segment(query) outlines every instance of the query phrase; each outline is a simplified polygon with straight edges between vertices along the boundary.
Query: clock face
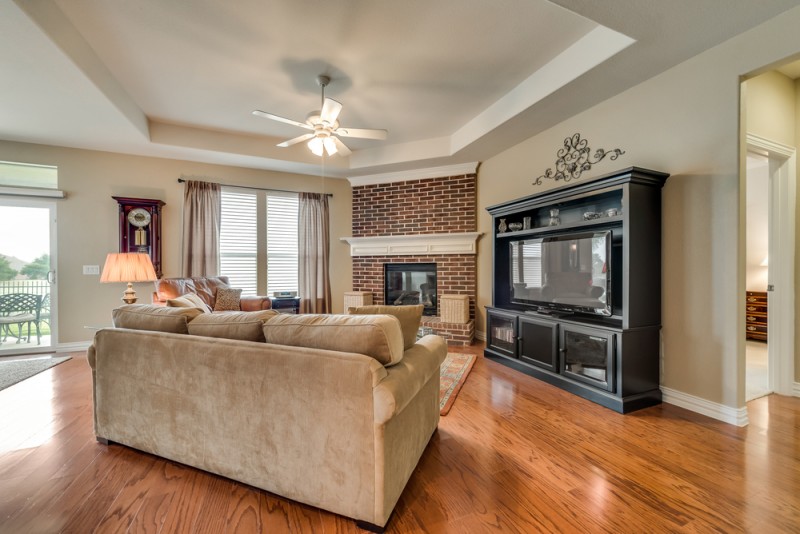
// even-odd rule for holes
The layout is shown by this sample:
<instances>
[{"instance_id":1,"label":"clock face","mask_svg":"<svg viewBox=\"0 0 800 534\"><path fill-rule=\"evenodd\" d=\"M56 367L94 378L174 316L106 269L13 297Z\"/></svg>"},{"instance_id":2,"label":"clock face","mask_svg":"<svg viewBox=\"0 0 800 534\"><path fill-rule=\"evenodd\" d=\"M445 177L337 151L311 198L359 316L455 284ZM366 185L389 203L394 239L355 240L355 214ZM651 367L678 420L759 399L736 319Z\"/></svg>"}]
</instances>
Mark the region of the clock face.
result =
<instances>
[{"instance_id":1,"label":"clock face","mask_svg":"<svg viewBox=\"0 0 800 534\"><path fill-rule=\"evenodd\" d=\"M134 226L141 228L146 226L150 223L151 219L151 215L149 211L143 208L136 208L131 210L128 214L127 218L129 223Z\"/></svg>"}]
</instances>

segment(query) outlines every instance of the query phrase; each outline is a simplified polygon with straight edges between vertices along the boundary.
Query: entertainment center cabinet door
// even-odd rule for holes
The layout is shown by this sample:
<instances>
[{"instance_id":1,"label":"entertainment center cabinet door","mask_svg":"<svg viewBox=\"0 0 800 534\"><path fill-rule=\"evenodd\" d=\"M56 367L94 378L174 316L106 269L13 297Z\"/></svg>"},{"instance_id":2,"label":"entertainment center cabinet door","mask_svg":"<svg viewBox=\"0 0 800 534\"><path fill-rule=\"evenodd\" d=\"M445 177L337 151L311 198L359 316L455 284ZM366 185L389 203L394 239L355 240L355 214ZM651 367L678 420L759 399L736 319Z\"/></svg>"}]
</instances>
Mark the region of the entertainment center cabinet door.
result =
<instances>
[{"instance_id":1,"label":"entertainment center cabinet door","mask_svg":"<svg viewBox=\"0 0 800 534\"><path fill-rule=\"evenodd\" d=\"M573 325L562 325L560 333L560 349L562 357L562 374L571 378L604 390L615 392L615 358L616 350L614 333L593 328Z\"/></svg>"},{"instance_id":2,"label":"entertainment center cabinet door","mask_svg":"<svg viewBox=\"0 0 800 534\"><path fill-rule=\"evenodd\" d=\"M507 313L496 310L488 309L487 312L488 331L487 338L487 349L501 355L513 358L517 358L517 317L515 314Z\"/></svg>"},{"instance_id":3,"label":"entertainment center cabinet door","mask_svg":"<svg viewBox=\"0 0 800 534\"><path fill-rule=\"evenodd\" d=\"M558 372L557 348L558 344L558 324L551 321L542 320L528 317L519 316L519 358L528 363L552 372Z\"/></svg>"}]
</instances>

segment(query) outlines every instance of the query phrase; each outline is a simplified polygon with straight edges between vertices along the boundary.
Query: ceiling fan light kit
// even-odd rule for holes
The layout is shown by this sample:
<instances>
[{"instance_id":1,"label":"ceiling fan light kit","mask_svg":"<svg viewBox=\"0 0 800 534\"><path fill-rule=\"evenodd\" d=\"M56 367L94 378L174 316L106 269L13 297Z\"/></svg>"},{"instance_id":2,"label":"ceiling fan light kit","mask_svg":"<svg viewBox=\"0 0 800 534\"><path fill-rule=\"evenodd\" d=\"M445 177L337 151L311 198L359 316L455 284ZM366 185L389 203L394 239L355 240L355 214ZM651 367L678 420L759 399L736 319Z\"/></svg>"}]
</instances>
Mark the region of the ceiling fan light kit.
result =
<instances>
[{"instance_id":1,"label":"ceiling fan light kit","mask_svg":"<svg viewBox=\"0 0 800 534\"><path fill-rule=\"evenodd\" d=\"M321 110L309 113L304 123L259 110L253 110L253 115L297 126L311 131L312 132L279 143L277 147L288 147L298 143L308 141L307 146L315 156L322 156L325 152L329 157L338 153L344 156L351 155L351 151L339 138L339 136L366 139L385 140L387 136L387 131L378 129L363 129L341 128L337 119L342 109L342 104L332 99L325 97L325 88L330 82L330 77L323 75L319 75L316 80L321 89Z\"/></svg>"}]
</instances>

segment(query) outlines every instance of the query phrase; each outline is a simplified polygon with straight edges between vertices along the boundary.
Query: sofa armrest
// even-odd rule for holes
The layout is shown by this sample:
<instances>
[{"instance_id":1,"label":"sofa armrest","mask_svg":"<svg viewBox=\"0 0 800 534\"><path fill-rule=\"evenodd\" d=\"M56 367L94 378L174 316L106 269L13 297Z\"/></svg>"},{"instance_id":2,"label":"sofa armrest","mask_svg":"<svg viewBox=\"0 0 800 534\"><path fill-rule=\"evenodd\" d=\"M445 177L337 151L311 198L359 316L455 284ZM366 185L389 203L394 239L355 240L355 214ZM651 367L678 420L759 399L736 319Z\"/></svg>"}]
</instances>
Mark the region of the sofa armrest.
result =
<instances>
[{"instance_id":1,"label":"sofa armrest","mask_svg":"<svg viewBox=\"0 0 800 534\"><path fill-rule=\"evenodd\" d=\"M388 376L376 386L373 393L375 408L374 416L376 424L383 424L402 411L432 377L439 374L441 365L447 355L447 345L443 338L433 335L422 337L412 348L405 351L402 360L397 364L386 368Z\"/></svg>"},{"instance_id":2,"label":"sofa armrest","mask_svg":"<svg viewBox=\"0 0 800 534\"><path fill-rule=\"evenodd\" d=\"M261 296L242 296L240 300L240 307L241 311L258 311L271 309L271 302L269 297Z\"/></svg>"}]
</instances>

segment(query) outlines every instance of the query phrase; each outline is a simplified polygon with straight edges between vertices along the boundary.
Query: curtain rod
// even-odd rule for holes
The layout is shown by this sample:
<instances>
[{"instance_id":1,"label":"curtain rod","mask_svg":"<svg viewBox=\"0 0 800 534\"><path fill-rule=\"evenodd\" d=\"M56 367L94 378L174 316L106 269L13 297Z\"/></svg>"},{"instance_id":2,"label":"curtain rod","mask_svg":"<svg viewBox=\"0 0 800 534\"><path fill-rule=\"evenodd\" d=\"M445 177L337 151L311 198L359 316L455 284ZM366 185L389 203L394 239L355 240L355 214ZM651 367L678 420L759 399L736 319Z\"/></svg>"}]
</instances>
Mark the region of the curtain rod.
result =
<instances>
[{"instance_id":1,"label":"curtain rod","mask_svg":"<svg viewBox=\"0 0 800 534\"><path fill-rule=\"evenodd\" d=\"M237 185L223 184L219 183L223 187L238 188L265 191L282 192L291 193L300 193L297 191L285 190L273 188L268 188ZM185 183L187 180L181 178L177 179L177 183ZM333 197L333 193L324 193L329 197Z\"/></svg>"}]
</instances>

